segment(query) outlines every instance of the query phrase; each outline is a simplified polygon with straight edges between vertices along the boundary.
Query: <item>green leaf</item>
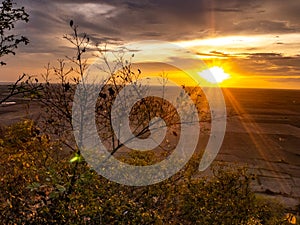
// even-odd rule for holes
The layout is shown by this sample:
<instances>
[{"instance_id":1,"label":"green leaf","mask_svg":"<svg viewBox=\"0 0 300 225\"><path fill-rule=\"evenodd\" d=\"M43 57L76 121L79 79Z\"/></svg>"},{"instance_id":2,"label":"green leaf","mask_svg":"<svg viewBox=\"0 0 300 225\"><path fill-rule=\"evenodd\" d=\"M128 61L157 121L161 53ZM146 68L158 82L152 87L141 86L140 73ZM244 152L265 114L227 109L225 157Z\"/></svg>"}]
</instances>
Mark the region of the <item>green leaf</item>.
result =
<instances>
[{"instance_id":1,"label":"green leaf","mask_svg":"<svg viewBox=\"0 0 300 225\"><path fill-rule=\"evenodd\" d=\"M80 155L76 154L75 155L70 161L70 163L77 162L75 161L80 161L80 157L81 159Z\"/></svg>"},{"instance_id":2,"label":"green leaf","mask_svg":"<svg viewBox=\"0 0 300 225\"><path fill-rule=\"evenodd\" d=\"M57 184L56 187L59 192L63 192L67 190L66 189L64 186Z\"/></svg>"},{"instance_id":3,"label":"green leaf","mask_svg":"<svg viewBox=\"0 0 300 225\"><path fill-rule=\"evenodd\" d=\"M59 195L56 191L52 191L49 195L50 200L51 199L60 197L59 196Z\"/></svg>"},{"instance_id":4,"label":"green leaf","mask_svg":"<svg viewBox=\"0 0 300 225\"><path fill-rule=\"evenodd\" d=\"M36 182L34 182L32 183L25 188L32 190L30 191L32 191L39 188L41 186L40 183Z\"/></svg>"}]
</instances>

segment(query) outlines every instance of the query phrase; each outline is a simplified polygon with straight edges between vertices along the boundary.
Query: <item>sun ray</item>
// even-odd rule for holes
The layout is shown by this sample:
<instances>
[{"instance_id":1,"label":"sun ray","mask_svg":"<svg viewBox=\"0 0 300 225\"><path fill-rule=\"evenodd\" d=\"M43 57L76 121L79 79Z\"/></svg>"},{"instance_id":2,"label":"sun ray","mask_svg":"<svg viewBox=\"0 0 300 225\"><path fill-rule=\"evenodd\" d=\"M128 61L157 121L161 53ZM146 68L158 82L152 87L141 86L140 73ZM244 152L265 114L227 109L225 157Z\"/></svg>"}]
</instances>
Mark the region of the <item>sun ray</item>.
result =
<instances>
[{"instance_id":1,"label":"sun ray","mask_svg":"<svg viewBox=\"0 0 300 225\"><path fill-rule=\"evenodd\" d=\"M258 152L264 161L267 165L267 169L273 171L278 171L274 166L274 164L270 162L270 160L269 149L273 149L273 151L277 150L271 147L273 146L270 143L271 140L267 139L263 134L263 130L261 128L254 120L243 108L239 102L238 102L229 89L224 89L224 92L227 98L234 110L234 111L238 113L238 115L243 115L243 120L241 119L240 118L240 122L243 127L249 136L252 142L255 146L258 151ZM285 185L281 183L277 182L277 183L282 189L286 191ZM256 131L257 137L254 132L252 131ZM276 154L278 157L279 155L280 154ZM275 154L274 152L273 155L275 155Z\"/></svg>"}]
</instances>

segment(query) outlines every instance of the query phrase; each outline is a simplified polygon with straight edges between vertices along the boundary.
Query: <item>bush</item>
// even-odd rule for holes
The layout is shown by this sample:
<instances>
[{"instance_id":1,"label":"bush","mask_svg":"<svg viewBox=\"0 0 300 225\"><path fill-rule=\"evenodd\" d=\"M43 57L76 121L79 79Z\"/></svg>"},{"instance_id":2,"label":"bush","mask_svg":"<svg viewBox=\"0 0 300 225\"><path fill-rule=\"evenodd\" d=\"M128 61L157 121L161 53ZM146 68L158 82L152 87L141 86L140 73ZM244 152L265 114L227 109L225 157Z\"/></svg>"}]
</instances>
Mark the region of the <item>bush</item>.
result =
<instances>
[{"instance_id":1,"label":"bush","mask_svg":"<svg viewBox=\"0 0 300 225\"><path fill-rule=\"evenodd\" d=\"M256 197L249 187L252 177L245 169L231 166L218 165L213 169L214 176L207 178L196 178L194 172L197 165L197 157L193 158L186 168L169 179L158 184L144 187L128 187L111 182L95 173L83 160L78 160L72 163L70 161L71 155L63 151L59 143L54 142L46 135L41 133L33 122L26 120L3 130L0 140L1 164L1 194L0 219L3 224L284 224L284 209L271 202ZM134 161L141 165L149 163L152 159L152 154L144 155L131 153L124 161Z\"/></svg>"}]
</instances>

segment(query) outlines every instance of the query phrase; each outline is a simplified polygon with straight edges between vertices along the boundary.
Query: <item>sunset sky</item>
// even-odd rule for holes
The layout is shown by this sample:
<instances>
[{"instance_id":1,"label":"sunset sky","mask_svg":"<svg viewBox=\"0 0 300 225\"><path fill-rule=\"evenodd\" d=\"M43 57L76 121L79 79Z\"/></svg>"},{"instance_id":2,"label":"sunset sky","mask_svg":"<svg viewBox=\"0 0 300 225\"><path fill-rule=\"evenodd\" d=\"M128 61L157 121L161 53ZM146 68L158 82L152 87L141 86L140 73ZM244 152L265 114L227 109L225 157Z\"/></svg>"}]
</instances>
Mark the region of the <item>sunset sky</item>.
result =
<instances>
[{"instance_id":1,"label":"sunset sky","mask_svg":"<svg viewBox=\"0 0 300 225\"><path fill-rule=\"evenodd\" d=\"M120 45L135 41L152 40L159 40L174 43L191 51L207 63L209 67L221 67L230 77L219 85L230 87L277 88L300 89L300 1L296 0L225 0L96 0L92 1L66 0L16 0L18 6L24 6L30 17L30 23L19 23L14 32L27 36L31 43L27 46L20 46L17 51L17 55L5 57L7 65L0 68L0 81L14 81L21 73L38 74L43 73L43 67L49 62L55 63L56 59L70 54L70 49L62 38L63 34L70 32L69 24L70 18L77 24L82 32L88 33L94 43L106 43Z\"/></svg>"}]
</instances>

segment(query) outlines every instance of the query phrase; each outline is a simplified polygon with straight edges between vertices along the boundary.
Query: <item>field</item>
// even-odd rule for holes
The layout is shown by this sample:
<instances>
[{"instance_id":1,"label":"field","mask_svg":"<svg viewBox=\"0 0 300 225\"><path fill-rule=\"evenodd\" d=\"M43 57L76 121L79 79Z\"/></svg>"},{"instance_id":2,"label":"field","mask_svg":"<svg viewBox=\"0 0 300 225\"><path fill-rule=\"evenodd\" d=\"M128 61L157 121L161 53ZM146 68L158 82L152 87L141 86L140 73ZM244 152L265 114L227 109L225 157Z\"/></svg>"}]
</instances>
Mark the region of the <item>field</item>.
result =
<instances>
[{"instance_id":1,"label":"field","mask_svg":"<svg viewBox=\"0 0 300 225\"><path fill-rule=\"evenodd\" d=\"M300 194L300 152L299 148L300 144L300 90L250 89L223 89L227 107L227 128L224 141L216 160L246 165L252 171L258 176L253 183L253 189L258 193L264 195L268 195L279 200L288 206L294 207L299 204ZM36 120L39 118L41 110L38 103L29 101L17 96L9 100L17 103L0 107L0 126L9 125L23 118L28 118ZM5 95L7 87L3 85L1 87L1 95ZM198 149L203 149L206 141L198 143ZM201 140L207 139L209 135L201 133ZM203 174L210 174L209 169Z\"/></svg>"},{"instance_id":2,"label":"field","mask_svg":"<svg viewBox=\"0 0 300 225\"><path fill-rule=\"evenodd\" d=\"M293 204L298 203L287 197L293 197L299 200L300 194L300 153L299 149L300 143L300 90L277 90L255 89L227 89L225 93L227 104L228 117L227 130L223 145L217 159L221 160L248 164L255 172L258 176L254 188L258 192L271 194L280 198L286 203Z\"/></svg>"}]
</instances>

